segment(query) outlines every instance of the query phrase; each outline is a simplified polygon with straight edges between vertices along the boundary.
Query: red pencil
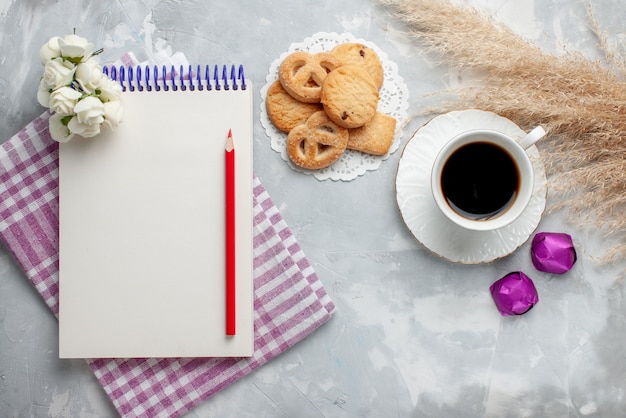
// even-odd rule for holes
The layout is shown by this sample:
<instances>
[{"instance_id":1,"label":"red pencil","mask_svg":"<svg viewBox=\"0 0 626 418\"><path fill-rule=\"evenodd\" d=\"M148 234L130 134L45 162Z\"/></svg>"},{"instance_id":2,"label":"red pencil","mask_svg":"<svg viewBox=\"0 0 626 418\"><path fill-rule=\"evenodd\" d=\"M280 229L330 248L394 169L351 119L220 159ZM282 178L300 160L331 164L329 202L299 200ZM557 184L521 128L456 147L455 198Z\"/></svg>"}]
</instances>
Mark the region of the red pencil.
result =
<instances>
[{"instance_id":1,"label":"red pencil","mask_svg":"<svg viewBox=\"0 0 626 418\"><path fill-rule=\"evenodd\" d=\"M235 152L231 129L229 131L225 149L225 243L225 250L226 290L225 294L226 300L226 335L231 336L236 335L235 308L235 230Z\"/></svg>"}]
</instances>

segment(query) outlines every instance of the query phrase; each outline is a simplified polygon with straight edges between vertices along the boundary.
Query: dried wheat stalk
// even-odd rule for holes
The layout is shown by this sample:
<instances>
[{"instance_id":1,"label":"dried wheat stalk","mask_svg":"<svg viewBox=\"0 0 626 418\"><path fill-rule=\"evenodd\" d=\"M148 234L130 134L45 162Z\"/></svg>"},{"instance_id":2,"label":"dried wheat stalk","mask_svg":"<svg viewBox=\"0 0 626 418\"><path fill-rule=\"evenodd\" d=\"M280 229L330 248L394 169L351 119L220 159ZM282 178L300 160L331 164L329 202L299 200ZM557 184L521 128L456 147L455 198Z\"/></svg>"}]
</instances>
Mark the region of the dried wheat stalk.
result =
<instances>
[{"instance_id":1,"label":"dried wheat stalk","mask_svg":"<svg viewBox=\"0 0 626 418\"><path fill-rule=\"evenodd\" d=\"M605 51L609 65L605 66L574 53L557 56L548 53L512 32L509 28L472 9L457 6L446 0L380 0L408 25L408 33L419 41L421 46L443 58L446 62L482 75L481 85L454 90L454 97L436 110L445 111L473 107L494 112L512 120L526 130L541 124L550 135L539 144L549 177L550 208L564 210L579 225L599 230L616 243L605 257L605 261L626 260L626 84L619 80L626 74L624 62L608 49L606 41L591 15L600 46Z\"/></svg>"}]
</instances>

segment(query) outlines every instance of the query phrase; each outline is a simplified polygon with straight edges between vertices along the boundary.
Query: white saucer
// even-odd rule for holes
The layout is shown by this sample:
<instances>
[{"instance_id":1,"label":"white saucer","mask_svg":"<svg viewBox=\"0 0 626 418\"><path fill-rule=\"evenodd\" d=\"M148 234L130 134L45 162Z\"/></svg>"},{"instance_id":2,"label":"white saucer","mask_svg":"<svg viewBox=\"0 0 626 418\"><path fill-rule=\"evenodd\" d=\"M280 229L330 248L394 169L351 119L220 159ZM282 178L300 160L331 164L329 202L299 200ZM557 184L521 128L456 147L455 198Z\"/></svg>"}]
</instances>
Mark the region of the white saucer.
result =
<instances>
[{"instance_id":1,"label":"white saucer","mask_svg":"<svg viewBox=\"0 0 626 418\"><path fill-rule=\"evenodd\" d=\"M535 172L535 181L533 195L528 207L516 221L502 228L491 231L470 231L457 226L440 212L431 193L430 173L433 162L441 147L451 138L467 130L482 128L496 130L513 137L520 137L527 134L510 120L490 112L478 110L465 110L452 112L436 117L420 128L407 143L399 162L396 180L396 195L398 205L405 223L415 237L432 252L450 261L468 264L486 263L510 254L526 242L538 225L546 205L547 181L544 167L537 149L534 145L528 149Z\"/></svg>"}]
</instances>

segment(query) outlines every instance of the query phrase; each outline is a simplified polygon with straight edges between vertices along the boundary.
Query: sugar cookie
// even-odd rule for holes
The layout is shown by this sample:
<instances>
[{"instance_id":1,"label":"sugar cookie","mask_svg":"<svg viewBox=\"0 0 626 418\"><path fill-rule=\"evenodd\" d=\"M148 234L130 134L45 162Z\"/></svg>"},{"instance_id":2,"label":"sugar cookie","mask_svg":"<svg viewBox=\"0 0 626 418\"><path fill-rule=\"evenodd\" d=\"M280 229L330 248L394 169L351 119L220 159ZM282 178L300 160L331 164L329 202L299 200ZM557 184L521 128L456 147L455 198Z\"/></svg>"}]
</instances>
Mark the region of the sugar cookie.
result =
<instances>
[{"instance_id":1,"label":"sugar cookie","mask_svg":"<svg viewBox=\"0 0 626 418\"><path fill-rule=\"evenodd\" d=\"M363 67L370 75L379 89L382 87L384 80L384 71L382 63L380 59L374 50L360 43L344 43L338 45L329 52L338 57L343 65L358 65Z\"/></svg>"},{"instance_id":2,"label":"sugar cookie","mask_svg":"<svg viewBox=\"0 0 626 418\"><path fill-rule=\"evenodd\" d=\"M292 129L297 126L305 123L308 118L314 113L323 109L322 105L318 103L307 103L301 102L291 96L282 86L279 81L275 81L270 87L267 92L266 101L266 108L271 122L280 130L287 133Z\"/></svg>"},{"instance_id":3,"label":"sugar cookie","mask_svg":"<svg viewBox=\"0 0 626 418\"><path fill-rule=\"evenodd\" d=\"M279 79L284 89L293 97L300 101L308 103L316 103L320 102L321 88L323 82L328 73L340 66L341 62L337 57L329 53L321 52L315 54L311 54L305 51L297 51L287 56L280 65L278 73Z\"/></svg>"},{"instance_id":4,"label":"sugar cookie","mask_svg":"<svg viewBox=\"0 0 626 418\"><path fill-rule=\"evenodd\" d=\"M322 86L321 101L327 114L332 121L346 128L354 128L362 126L372 118L376 112L379 98L379 94L377 86L366 70L359 66L347 65L331 71L326 77Z\"/></svg>"},{"instance_id":5,"label":"sugar cookie","mask_svg":"<svg viewBox=\"0 0 626 418\"><path fill-rule=\"evenodd\" d=\"M324 111L315 112L304 124L298 126L291 130L287 138L287 151L290 158L295 164L301 167L309 169L320 169L329 166L339 159L345 150L348 139L348 133L347 129L338 126L329 119Z\"/></svg>"},{"instance_id":6,"label":"sugar cookie","mask_svg":"<svg viewBox=\"0 0 626 418\"><path fill-rule=\"evenodd\" d=\"M375 155L383 155L388 152L394 136L396 123L396 118L377 111L371 121L361 127L349 130L349 136L347 148Z\"/></svg>"}]
</instances>

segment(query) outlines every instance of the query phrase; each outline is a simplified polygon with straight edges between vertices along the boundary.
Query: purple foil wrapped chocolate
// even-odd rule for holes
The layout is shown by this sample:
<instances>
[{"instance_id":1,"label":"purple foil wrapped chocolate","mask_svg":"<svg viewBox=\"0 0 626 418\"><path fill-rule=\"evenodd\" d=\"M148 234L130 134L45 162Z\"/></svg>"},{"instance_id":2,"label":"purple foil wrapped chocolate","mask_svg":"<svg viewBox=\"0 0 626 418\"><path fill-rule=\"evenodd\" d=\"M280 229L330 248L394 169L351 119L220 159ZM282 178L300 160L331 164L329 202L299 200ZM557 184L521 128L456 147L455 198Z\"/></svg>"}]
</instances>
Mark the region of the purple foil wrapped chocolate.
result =
<instances>
[{"instance_id":1,"label":"purple foil wrapped chocolate","mask_svg":"<svg viewBox=\"0 0 626 418\"><path fill-rule=\"evenodd\" d=\"M536 269L542 272L557 274L562 274L570 270L578 258L570 235L563 233L554 233L542 232L535 235L532 242L531 253L532 262Z\"/></svg>"},{"instance_id":2,"label":"purple foil wrapped chocolate","mask_svg":"<svg viewBox=\"0 0 626 418\"><path fill-rule=\"evenodd\" d=\"M489 287L494 301L499 311L503 316L522 315L531 309L539 300L537 291L532 280L522 272L512 272L495 282Z\"/></svg>"}]
</instances>

